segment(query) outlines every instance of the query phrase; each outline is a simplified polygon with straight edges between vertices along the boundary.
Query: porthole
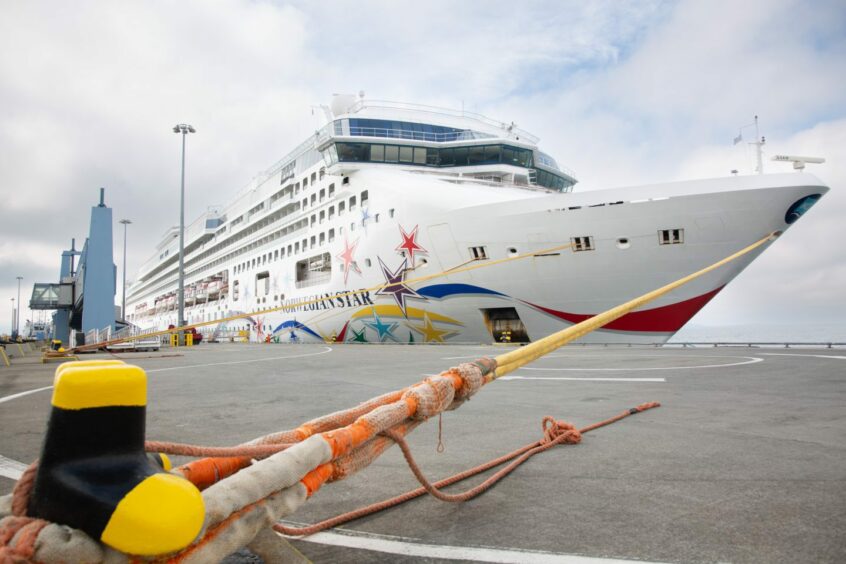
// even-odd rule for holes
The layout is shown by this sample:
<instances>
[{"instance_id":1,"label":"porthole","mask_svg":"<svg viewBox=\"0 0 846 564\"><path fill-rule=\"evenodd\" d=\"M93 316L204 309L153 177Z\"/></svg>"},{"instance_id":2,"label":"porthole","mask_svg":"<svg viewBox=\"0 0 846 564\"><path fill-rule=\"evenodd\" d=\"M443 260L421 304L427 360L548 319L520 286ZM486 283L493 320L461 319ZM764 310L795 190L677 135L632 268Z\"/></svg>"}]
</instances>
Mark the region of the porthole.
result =
<instances>
[{"instance_id":1,"label":"porthole","mask_svg":"<svg viewBox=\"0 0 846 564\"><path fill-rule=\"evenodd\" d=\"M617 248L622 249L626 249L630 248L631 244L629 239L624 237L622 237L617 239L616 244Z\"/></svg>"},{"instance_id":2,"label":"porthole","mask_svg":"<svg viewBox=\"0 0 846 564\"><path fill-rule=\"evenodd\" d=\"M507 250L507 254L509 257L513 257L519 255L518 251L516 247L509 247Z\"/></svg>"}]
</instances>

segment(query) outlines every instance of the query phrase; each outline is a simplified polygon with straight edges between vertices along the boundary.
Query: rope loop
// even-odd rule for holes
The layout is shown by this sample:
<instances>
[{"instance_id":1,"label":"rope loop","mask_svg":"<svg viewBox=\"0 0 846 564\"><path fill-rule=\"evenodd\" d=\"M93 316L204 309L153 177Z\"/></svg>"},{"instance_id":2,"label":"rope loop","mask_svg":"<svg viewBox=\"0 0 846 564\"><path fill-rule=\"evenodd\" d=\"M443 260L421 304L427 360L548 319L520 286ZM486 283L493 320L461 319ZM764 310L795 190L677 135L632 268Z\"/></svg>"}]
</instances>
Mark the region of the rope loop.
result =
<instances>
[{"instance_id":1,"label":"rope loop","mask_svg":"<svg viewBox=\"0 0 846 564\"><path fill-rule=\"evenodd\" d=\"M565 421L556 420L550 416L545 416L542 421L542 429L544 436L539 443L544 444L555 443L578 444L581 440L581 432L573 425Z\"/></svg>"}]
</instances>

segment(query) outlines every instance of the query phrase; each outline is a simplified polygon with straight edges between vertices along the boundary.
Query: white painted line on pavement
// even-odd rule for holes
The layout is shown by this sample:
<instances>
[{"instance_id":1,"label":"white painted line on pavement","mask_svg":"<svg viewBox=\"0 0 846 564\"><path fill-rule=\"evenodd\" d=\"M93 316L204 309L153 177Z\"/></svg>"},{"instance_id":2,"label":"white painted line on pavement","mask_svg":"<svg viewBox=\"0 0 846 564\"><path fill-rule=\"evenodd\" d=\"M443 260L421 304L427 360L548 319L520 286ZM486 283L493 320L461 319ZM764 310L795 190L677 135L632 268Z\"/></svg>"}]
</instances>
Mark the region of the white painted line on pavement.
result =
<instances>
[{"instance_id":1,"label":"white painted line on pavement","mask_svg":"<svg viewBox=\"0 0 846 564\"><path fill-rule=\"evenodd\" d=\"M53 386L47 386L27 391L11 395L0 398L0 403L2 403L42 391L52 389Z\"/></svg>"},{"instance_id":2,"label":"white painted line on pavement","mask_svg":"<svg viewBox=\"0 0 846 564\"><path fill-rule=\"evenodd\" d=\"M635 562L642 564L659 564L640 560L626 560L575 555L542 551L485 547L438 545L421 543L417 540L399 536L379 535L346 530L342 532L320 532L307 537L294 539L318 544L368 550L390 554L431 558L481 562L522 564L528 562L535 564L629 564Z\"/></svg>"},{"instance_id":3,"label":"white painted line on pavement","mask_svg":"<svg viewBox=\"0 0 846 564\"><path fill-rule=\"evenodd\" d=\"M215 366L232 365L280 360L313 356L329 353L333 350L331 347L324 347L324 350L319 352L275 357L222 362L202 364L171 367L155 369L148 369L144 372L151 373L187 369Z\"/></svg>"},{"instance_id":4,"label":"white painted line on pavement","mask_svg":"<svg viewBox=\"0 0 846 564\"><path fill-rule=\"evenodd\" d=\"M497 379L500 380L553 380L576 381L599 381L622 382L666 382L666 378L624 378L602 377L544 377L522 376L504 376Z\"/></svg>"},{"instance_id":5,"label":"white painted line on pavement","mask_svg":"<svg viewBox=\"0 0 846 564\"><path fill-rule=\"evenodd\" d=\"M758 353L767 356L790 356L807 357L811 357L831 359L846 360L846 356L830 355L807 354L795 353Z\"/></svg>"},{"instance_id":6,"label":"white painted line on pavement","mask_svg":"<svg viewBox=\"0 0 846 564\"><path fill-rule=\"evenodd\" d=\"M14 480L18 480L26 469L27 465L0 455L0 475Z\"/></svg>"}]
</instances>

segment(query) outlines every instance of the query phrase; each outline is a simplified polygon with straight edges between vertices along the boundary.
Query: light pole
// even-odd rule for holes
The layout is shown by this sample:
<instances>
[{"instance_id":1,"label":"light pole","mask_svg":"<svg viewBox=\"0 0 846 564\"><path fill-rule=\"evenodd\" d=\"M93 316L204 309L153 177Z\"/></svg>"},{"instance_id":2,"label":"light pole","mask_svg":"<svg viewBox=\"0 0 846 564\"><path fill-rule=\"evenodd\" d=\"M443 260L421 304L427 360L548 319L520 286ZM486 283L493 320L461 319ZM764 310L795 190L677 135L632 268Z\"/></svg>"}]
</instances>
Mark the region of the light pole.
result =
<instances>
[{"instance_id":1,"label":"light pole","mask_svg":"<svg viewBox=\"0 0 846 564\"><path fill-rule=\"evenodd\" d=\"M180 207L179 249L178 295L178 327L184 326L184 212L185 160L185 149L186 137L188 133L195 133L196 130L190 125L186 124L178 124L173 127L173 133L182 133L182 155L181 178Z\"/></svg>"},{"instance_id":2,"label":"light pole","mask_svg":"<svg viewBox=\"0 0 846 564\"><path fill-rule=\"evenodd\" d=\"M127 226L132 223L130 219L123 219L118 222L124 226L123 257L123 265L122 300L122 319L125 324L126 322L126 260L127 230Z\"/></svg>"},{"instance_id":3,"label":"light pole","mask_svg":"<svg viewBox=\"0 0 846 564\"><path fill-rule=\"evenodd\" d=\"M20 301L20 288L23 277L17 276L16 278L18 282L17 301L18 306L17 309L16 314L15 333L16 337L19 336L19 323L21 302Z\"/></svg>"},{"instance_id":4,"label":"light pole","mask_svg":"<svg viewBox=\"0 0 846 564\"><path fill-rule=\"evenodd\" d=\"M11 298L12 308L12 314L10 332L12 335L13 340L16 338L15 331L16 318L17 314L15 307L15 297Z\"/></svg>"}]
</instances>

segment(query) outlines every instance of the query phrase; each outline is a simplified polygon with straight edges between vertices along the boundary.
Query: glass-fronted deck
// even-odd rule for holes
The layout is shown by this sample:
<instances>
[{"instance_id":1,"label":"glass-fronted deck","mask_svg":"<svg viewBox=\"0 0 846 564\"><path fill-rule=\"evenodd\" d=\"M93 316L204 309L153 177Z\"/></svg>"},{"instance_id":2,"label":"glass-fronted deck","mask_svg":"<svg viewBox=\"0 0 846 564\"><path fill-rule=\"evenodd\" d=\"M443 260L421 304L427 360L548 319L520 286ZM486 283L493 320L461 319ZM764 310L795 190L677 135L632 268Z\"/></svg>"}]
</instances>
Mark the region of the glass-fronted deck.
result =
<instances>
[{"instance_id":1,"label":"glass-fronted deck","mask_svg":"<svg viewBox=\"0 0 846 564\"><path fill-rule=\"evenodd\" d=\"M439 168L505 164L527 169L532 169L535 175L535 184L559 191L569 191L575 183L574 180L552 171L536 168L532 150L505 144L485 144L457 147L426 147L373 142L335 142L326 149L328 164L356 162L400 164Z\"/></svg>"}]
</instances>

